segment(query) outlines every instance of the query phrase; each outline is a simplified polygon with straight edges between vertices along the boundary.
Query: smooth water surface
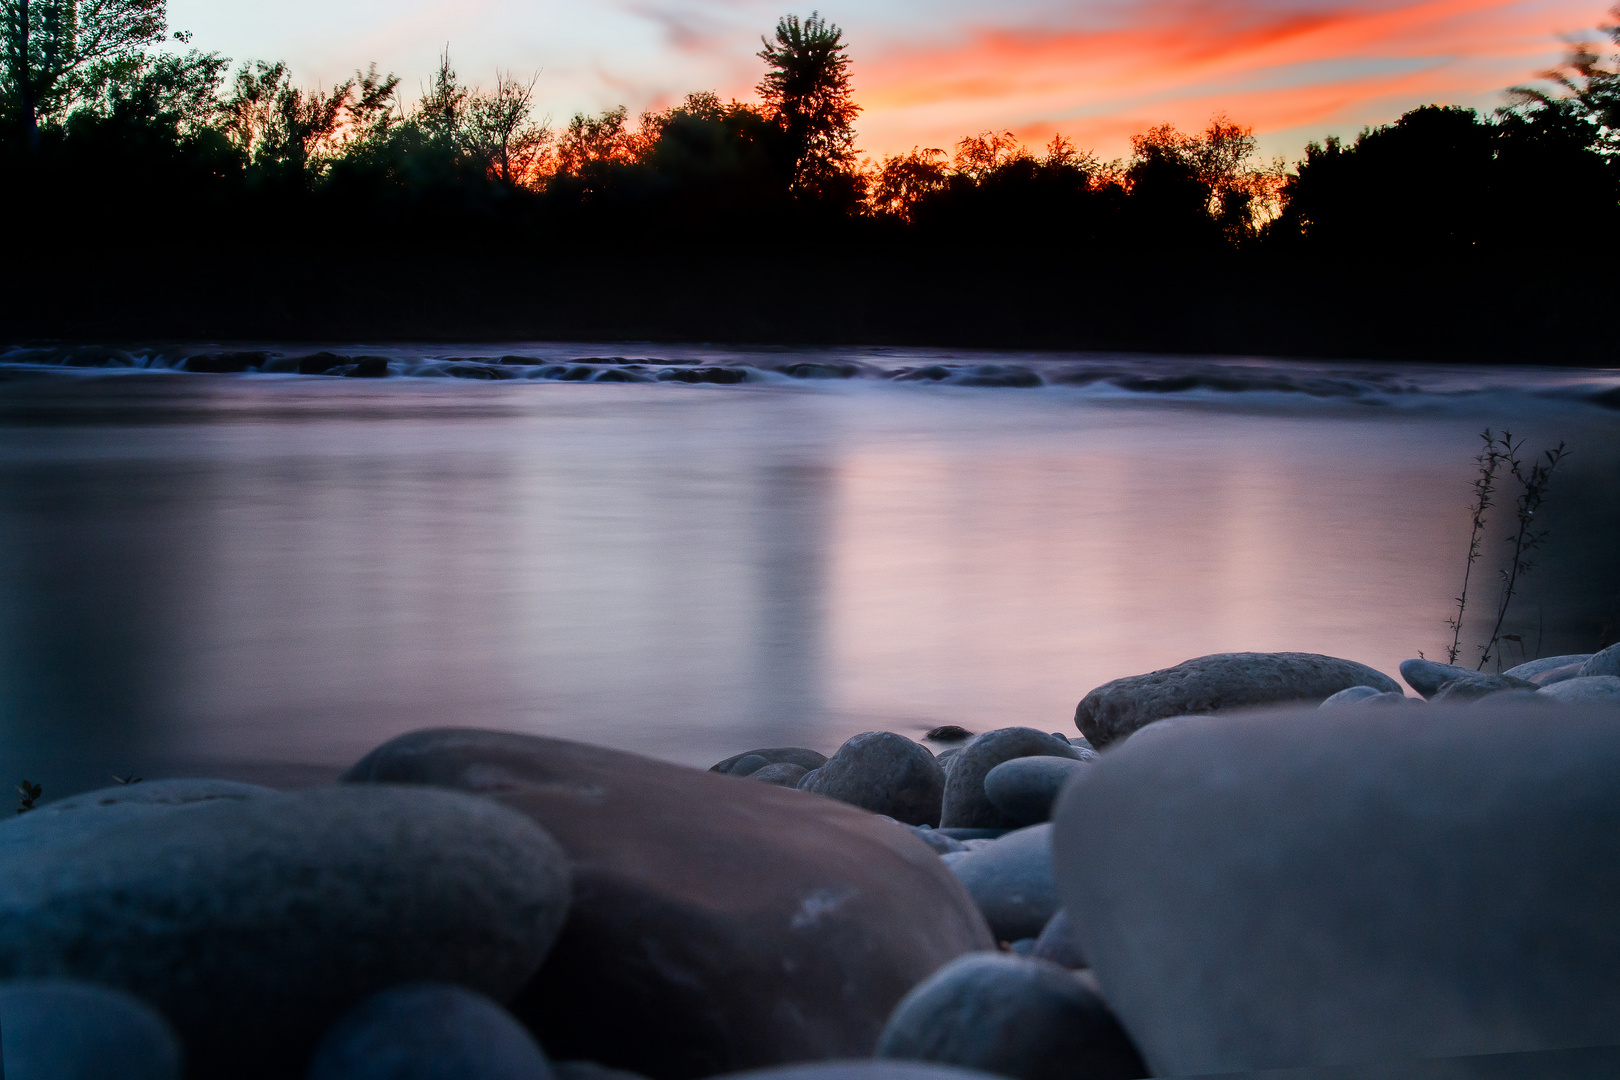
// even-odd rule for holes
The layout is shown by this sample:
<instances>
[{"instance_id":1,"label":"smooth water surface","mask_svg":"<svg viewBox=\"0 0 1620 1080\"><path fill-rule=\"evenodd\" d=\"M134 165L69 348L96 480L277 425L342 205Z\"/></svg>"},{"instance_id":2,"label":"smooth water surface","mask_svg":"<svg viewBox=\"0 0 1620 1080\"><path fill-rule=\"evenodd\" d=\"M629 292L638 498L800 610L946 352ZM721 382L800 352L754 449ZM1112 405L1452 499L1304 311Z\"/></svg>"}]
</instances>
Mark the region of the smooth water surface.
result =
<instances>
[{"instance_id":1,"label":"smooth water surface","mask_svg":"<svg viewBox=\"0 0 1620 1080\"><path fill-rule=\"evenodd\" d=\"M457 378L362 379L5 367L0 385L0 778L42 781L49 799L126 774L216 773L290 784L324 777L390 736L426 725L477 725L564 736L699 765L754 746L797 744L829 751L852 733L882 727L917 737L936 723L1071 731L1074 703L1095 684L1217 651L1306 650L1358 659L1391 673L1406 656L1442 656L1467 544L1470 471L1481 427L1507 425L1534 450L1563 439L1574 449L1548 504L1549 542L1509 625L1529 654L1591 650L1620 599L1620 413L1612 405L1617 372L1317 367L1245 362L1249 385L1221 390L1206 377L1212 361L1112 359L1157 383L1051 378L1052 359L958 354L950 371L1020 368L1044 373L1039 387L865 377L808 380L778 373L785 355L700 357L750 370L736 385ZM1493 534L1475 596L1484 615L1504 546ZM920 371L940 357L888 350L880 363ZM1324 379L1364 390L1319 393Z\"/></svg>"}]
</instances>

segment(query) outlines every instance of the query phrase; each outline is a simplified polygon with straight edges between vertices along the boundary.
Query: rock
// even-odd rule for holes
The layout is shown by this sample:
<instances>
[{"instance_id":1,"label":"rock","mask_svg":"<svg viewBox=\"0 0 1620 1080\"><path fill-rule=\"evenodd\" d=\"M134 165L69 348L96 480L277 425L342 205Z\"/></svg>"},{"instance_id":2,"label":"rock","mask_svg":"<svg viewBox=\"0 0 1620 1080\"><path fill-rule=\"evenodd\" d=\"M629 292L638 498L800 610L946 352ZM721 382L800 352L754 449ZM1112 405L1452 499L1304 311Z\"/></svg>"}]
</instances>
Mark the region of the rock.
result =
<instances>
[{"instance_id":1,"label":"rock","mask_svg":"<svg viewBox=\"0 0 1620 1080\"><path fill-rule=\"evenodd\" d=\"M861 1059L827 1061L732 1073L714 1080L998 1080L988 1074L920 1062Z\"/></svg>"},{"instance_id":2,"label":"rock","mask_svg":"<svg viewBox=\"0 0 1620 1080\"><path fill-rule=\"evenodd\" d=\"M1456 665L1438 663L1420 658L1403 661L1400 666L1401 677L1425 699L1434 697L1445 685L1460 678L1474 678L1482 673Z\"/></svg>"},{"instance_id":3,"label":"rock","mask_svg":"<svg viewBox=\"0 0 1620 1080\"><path fill-rule=\"evenodd\" d=\"M1066 908L1059 908L1041 931L1032 954L1035 958L1049 961L1065 968L1077 970L1089 967L1075 934Z\"/></svg>"},{"instance_id":4,"label":"rock","mask_svg":"<svg viewBox=\"0 0 1620 1080\"><path fill-rule=\"evenodd\" d=\"M181 1047L166 1021L146 1003L111 988L64 980L26 980L0 983L0 1055L6 1080L181 1080Z\"/></svg>"},{"instance_id":5,"label":"rock","mask_svg":"<svg viewBox=\"0 0 1620 1080\"><path fill-rule=\"evenodd\" d=\"M323 351L300 358L289 362L298 374L307 375L320 375L348 363L347 358L330 352Z\"/></svg>"},{"instance_id":6,"label":"rock","mask_svg":"<svg viewBox=\"0 0 1620 1080\"><path fill-rule=\"evenodd\" d=\"M723 770L725 774L741 777L746 777L771 764L764 756L756 753L750 753L736 760L729 769ZM806 770L801 767L800 772L801 777ZM791 764L789 761L783 764Z\"/></svg>"},{"instance_id":7,"label":"rock","mask_svg":"<svg viewBox=\"0 0 1620 1080\"><path fill-rule=\"evenodd\" d=\"M344 374L349 377L370 378L379 378L386 377L390 374L387 358L378 356L363 356L356 357L353 367Z\"/></svg>"},{"instance_id":8,"label":"rock","mask_svg":"<svg viewBox=\"0 0 1620 1080\"><path fill-rule=\"evenodd\" d=\"M1374 697L1386 692L1367 686L1355 686L1340 691L1325 699L1318 708L1323 709L1335 708L1347 705L1369 697Z\"/></svg>"},{"instance_id":9,"label":"rock","mask_svg":"<svg viewBox=\"0 0 1620 1080\"><path fill-rule=\"evenodd\" d=\"M941 824L945 827L986 828L1013 828L1018 822L991 803L984 789L985 776L997 765L1016 758L1032 756L1052 756L1081 760L1081 753L1065 741L1031 728L1015 728L997 729L981 735L963 747L948 771L944 795Z\"/></svg>"},{"instance_id":10,"label":"rock","mask_svg":"<svg viewBox=\"0 0 1620 1080\"><path fill-rule=\"evenodd\" d=\"M554 1080L646 1080L640 1074L625 1070L611 1068L592 1061L568 1061L552 1063L551 1067Z\"/></svg>"},{"instance_id":11,"label":"rock","mask_svg":"<svg viewBox=\"0 0 1620 1080\"><path fill-rule=\"evenodd\" d=\"M1256 706L1296 702L1318 703L1342 689L1365 685L1381 691L1398 691L1398 684L1378 671L1353 661L1309 653L1286 652L1278 653L1228 653L1201 657L1153 673L1117 679L1089 692L1076 708L1075 725L1099 750L1153 721L1175 716L1234 711Z\"/></svg>"},{"instance_id":12,"label":"rock","mask_svg":"<svg viewBox=\"0 0 1620 1080\"><path fill-rule=\"evenodd\" d=\"M1455 703L1476 701L1489 695L1505 691L1520 690L1535 690L1536 686L1528 681L1497 674L1472 673L1469 677L1452 679L1444 684L1430 699L1435 704Z\"/></svg>"},{"instance_id":13,"label":"rock","mask_svg":"<svg viewBox=\"0 0 1620 1080\"><path fill-rule=\"evenodd\" d=\"M524 816L465 794L416 788L346 787L169 802L187 781L133 786L79 797L0 825L0 977L73 977L125 989L158 1007L181 1034L193 1080L283 1076L301 1072L320 1034L332 1021L367 995L406 980L450 980L503 998L522 987L541 962L561 926L569 895L568 867L556 843Z\"/></svg>"},{"instance_id":14,"label":"rock","mask_svg":"<svg viewBox=\"0 0 1620 1080\"><path fill-rule=\"evenodd\" d=\"M1067 739L1071 746L1089 751L1096 752L1096 748L1083 736L1072 736Z\"/></svg>"},{"instance_id":15,"label":"rock","mask_svg":"<svg viewBox=\"0 0 1620 1080\"><path fill-rule=\"evenodd\" d=\"M795 788L807 773L803 767L789 762L782 762L767 765L747 774L747 778L784 787Z\"/></svg>"},{"instance_id":16,"label":"rock","mask_svg":"<svg viewBox=\"0 0 1620 1080\"><path fill-rule=\"evenodd\" d=\"M1087 767L1087 758L1095 759L1095 752L1079 751L1084 756L1079 760L1063 757L1035 756L1016 758L997 765L986 774L984 784L986 794L991 803L1017 825L1024 826L1047 821L1053 804L1064 783Z\"/></svg>"},{"instance_id":17,"label":"rock","mask_svg":"<svg viewBox=\"0 0 1620 1080\"><path fill-rule=\"evenodd\" d=\"M965 828L943 827L935 831L964 843L973 840L996 840L1014 830L1010 828Z\"/></svg>"},{"instance_id":18,"label":"rock","mask_svg":"<svg viewBox=\"0 0 1620 1080\"><path fill-rule=\"evenodd\" d=\"M942 742L959 742L972 737L972 732L960 726L954 725L944 725L932 728L924 735L925 739Z\"/></svg>"},{"instance_id":19,"label":"rock","mask_svg":"<svg viewBox=\"0 0 1620 1080\"><path fill-rule=\"evenodd\" d=\"M1620 705L1620 677L1610 676L1584 676L1550 685L1540 690L1537 696L1552 699L1564 704Z\"/></svg>"},{"instance_id":20,"label":"rock","mask_svg":"<svg viewBox=\"0 0 1620 1080\"><path fill-rule=\"evenodd\" d=\"M825 756L813 750L796 747L755 749L724 760L711 767L709 771L731 775L747 775L734 770L750 758L762 758L765 764L789 763L799 765L807 771L818 769L828 760ZM742 765L750 771L763 765Z\"/></svg>"},{"instance_id":21,"label":"rock","mask_svg":"<svg viewBox=\"0 0 1620 1080\"><path fill-rule=\"evenodd\" d=\"M936 756L936 761L943 768L948 770L948 764L949 760L959 755L961 751L962 747L953 747L943 751Z\"/></svg>"},{"instance_id":22,"label":"rock","mask_svg":"<svg viewBox=\"0 0 1620 1080\"><path fill-rule=\"evenodd\" d=\"M1325 700L1318 708L1323 709L1382 707L1416 705L1425 704L1422 698L1408 698L1403 692L1380 692L1368 687L1355 687L1340 692Z\"/></svg>"},{"instance_id":23,"label":"rock","mask_svg":"<svg viewBox=\"0 0 1620 1080\"><path fill-rule=\"evenodd\" d=\"M1580 676L1585 663L1584 660L1540 672L1529 677L1530 681L1539 687L1545 687Z\"/></svg>"},{"instance_id":24,"label":"rock","mask_svg":"<svg viewBox=\"0 0 1620 1080\"><path fill-rule=\"evenodd\" d=\"M1620 644L1615 644L1595 654L1585 661L1580 671L1580 677L1609 676L1620 676Z\"/></svg>"},{"instance_id":25,"label":"rock","mask_svg":"<svg viewBox=\"0 0 1620 1080\"><path fill-rule=\"evenodd\" d=\"M1607 707L1565 706L1551 725L1544 710L1488 700L1465 710L1434 709L1417 725L1399 711L1288 712L1180 722L1104 754L1083 783L1066 788L1054 817L1054 861L1059 889L1082 948L1115 1010L1158 1076L1384 1062L1620 1044L1620 933L1611 916L1620 903L1613 842L1620 829L1620 725ZM1502 747L1535 747L1535 753L1503 753Z\"/></svg>"},{"instance_id":26,"label":"rock","mask_svg":"<svg viewBox=\"0 0 1620 1080\"><path fill-rule=\"evenodd\" d=\"M888 1012L910 987L957 955L994 946L981 915L940 858L905 829L843 803L563 740L464 729L443 729L403 735L371 753L347 774L350 780L437 784L475 791L532 817L553 833L573 863L576 899L562 934L542 970L509 1008L534 1031L550 1057L588 1059L662 1080L683 1080L785 1061L869 1054Z\"/></svg>"},{"instance_id":27,"label":"rock","mask_svg":"<svg viewBox=\"0 0 1620 1080\"><path fill-rule=\"evenodd\" d=\"M529 1032L498 1004L487 997L453 985L418 983L392 988L368 998L344 1015L322 1038L307 1075L307 1080L553 1080L552 1068Z\"/></svg>"},{"instance_id":28,"label":"rock","mask_svg":"<svg viewBox=\"0 0 1620 1080\"><path fill-rule=\"evenodd\" d=\"M1030 957L1037 943L1037 938L1021 938L1008 944L1007 952L1013 955L1021 957Z\"/></svg>"},{"instance_id":29,"label":"rock","mask_svg":"<svg viewBox=\"0 0 1620 1080\"><path fill-rule=\"evenodd\" d=\"M1508 669L1501 674L1534 682L1539 681L1535 677L1560 668L1573 665L1578 666L1591 658L1591 654L1570 654L1536 659Z\"/></svg>"},{"instance_id":30,"label":"rock","mask_svg":"<svg viewBox=\"0 0 1620 1080\"><path fill-rule=\"evenodd\" d=\"M939 831L925 827L913 827L913 832L922 840L938 853L943 854L954 852L962 852L967 850L963 843Z\"/></svg>"},{"instance_id":31,"label":"rock","mask_svg":"<svg viewBox=\"0 0 1620 1080\"><path fill-rule=\"evenodd\" d=\"M801 784L799 790L831 798L913 825L939 825L946 775L927 749L900 735L889 732L865 732L846 741L812 778Z\"/></svg>"},{"instance_id":32,"label":"rock","mask_svg":"<svg viewBox=\"0 0 1620 1080\"><path fill-rule=\"evenodd\" d=\"M1132 1080L1149 1075L1141 1057L1104 1002L1091 989L1063 968L1043 961L995 954L977 954L955 960L912 990L891 1015L877 1046L880 1058L921 1060L975 1069L1021 1080Z\"/></svg>"},{"instance_id":33,"label":"rock","mask_svg":"<svg viewBox=\"0 0 1620 1080\"><path fill-rule=\"evenodd\" d=\"M1052 871L1050 840L1052 826L1043 824L1016 831L977 850L970 850L965 858L951 862L950 866L979 907L997 940L1008 941L1037 936L1059 907Z\"/></svg>"}]
</instances>

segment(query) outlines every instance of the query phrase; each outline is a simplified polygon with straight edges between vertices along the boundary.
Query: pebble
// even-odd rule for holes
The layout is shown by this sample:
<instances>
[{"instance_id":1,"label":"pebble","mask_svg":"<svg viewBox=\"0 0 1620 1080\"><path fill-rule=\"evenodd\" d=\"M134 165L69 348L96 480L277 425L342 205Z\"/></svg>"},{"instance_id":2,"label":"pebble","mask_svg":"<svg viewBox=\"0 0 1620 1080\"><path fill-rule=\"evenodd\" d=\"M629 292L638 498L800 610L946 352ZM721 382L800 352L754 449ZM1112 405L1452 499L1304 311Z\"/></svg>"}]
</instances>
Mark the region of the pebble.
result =
<instances>
[{"instance_id":1,"label":"pebble","mask_svg":"<svg viewBox=\"0 0 1620 1080\"><path fill-rule=\"evenodd\" d=\"M1084 969L1090 966L1086 960L1077 940L1067 908L1060 908L1041 931L1032 954L1035 958L1049 961L1069 969Z\"/></svg>"},{"instance_id":2,"label":"pebble","mask_svg":"<svg viewBox=\"0 0 1620 1080\"><path fill-rule=\"evenodd\" d=\"M994 805L985 792L984 781L989 771L1007 760L1029 756L1053 756L1081 760L1082 752L1062 740L1034 729L1017 727L1000 729L980 735L961 750L960 755L952 764L946 779L941 825L954 828L1013 828L1019 823Z\"/></svg>"},{"instance_id":3,"label":"pebble","mask_svg":"<svg viewBox=\"0 0 1620 1080\"><path fill-rule=\"evenodd\" d=\"M962 852L967 850L963 843L940 831L923 826L912 827L912 832L939 854Z\"/></svg>"},{"instance_id":4,"label":"pebble","mask_svg":"<svg viewBox=\"0 0 1620 1080\"><path fill-rule=\"evenodd\" d=\"M0 983L0 1075L10 1080L181 1080L183 1056L174 1033L160 1014L140 1000L110 988L66 980L20 980Z\"/></svg>"},{"instance_id":5,"label":"pebble","mask_svg":"<svg viewBox=\"0 0 1620 1080\"><path fill-rule=\"evenodd\" d=\"M1580 671L1580 677L1609 676L1620 677L1620 642L1595 654L1585 661Z\"/></svg>"},{"instance_id":6,"label":"pebble","mask_svg":"<svg viewBox=\"0 0 1620 1080\"><path fill-rule=\"evenodd\" d=\"M928 749L899 734L888 732L866 732L848 739L826 763L799 784L799 790L831 798L913 825L938 826L946 779L944 772Z\"/></svg>"},{"instance_id":7,"label":"pebble","mask_svg":"<svg viewBox=\"0 0 1620 1080\"><path fill-rule=\"evenodd\" d=\"M338 1020L318 1044L306 1080L555 1080L544 1053L527 1030L493 1000L458 986L419 982L389 989L366 999Z\"/></svg>"},{"instance_id":8,"label":"pebble","mask_svg":"<svg viewBox=\"0 0 1620 1080\"><path fill-rule=\"evenodd\" d=\"M1095 752L1078 751L1086 756L1079 760L1065 757L1035 756L1017 758L997 765L986 774L984 784L987 798L1018 826L1038 824L1049 819L1052 806L1065 782L1088 768L1088 760L1095 760Z\"/></svg>"},{"instance_id":9,"label":"pebble","mask_svg":"<svg viewBox=\"0 0 1620 1080\"><path fill-rule=\"evenodd\" d=\"M1544 687L1575 678L1580 677L1585 664L1584 660L1543 671L1527 678L1539 687Z\"/></svg>"},{"instance_id":10,"label":"pebble","mask_svg":"<svg viewBox=\"0 0 1620 1080\"><path fill-rule=\"evenodd\" d=\"M1498 674L1471 673L1468 677L1460 677L1447 682L1429 699L1436 704L1452 704L1475 701L1496 693L1518 690L1536 690L1537 686L1529 681Z\"/></svg>"},{"instance_id":11,"label":"pebble","mask_svg":"<svg viewBox=\"0 0 1620 1080\"><path fill-rule=\"evenodd\" d=\"M1280 653L1230 653L1205 656L1147 674L1113 680L1089 692L1076 707L1075 725L1099 750L1152 722L1170 717L1237 711L1262 705L1298 702L1317 704L1342 689L1364 685L1383 691L1396 691L1400 687L1386 675L1357 662L1312 653L1284 652Z\"/></svg>"},{"instance_id":12,"label":"pebble","mask_svg":"<svg viewBox=\"0 0 1620 1080\"><path fill-rule=\"evenodd\" d=\"M1507 669L1502 674L1535 682L1541 682L1536 677L1567 666L1579 666L1591 658L1591 654L1569 654L1559 656L1540 658Z\"/></svg>"},{"instance_id":13,"label":"pebble","mask_svg":"<svg viewBox=\"0 0 1620 1080\"><path fill-rule=\"evenodd\" d=\"M816 751L797 747L779 747L752 750L726 759L712 766L709 771L731 775L744 775L768 764L789 763L801 766L808 771L816 769L825 763L827 758ZM755 758L761 759L758 764L754 763ZM739 767L745 771L738 772Z\"/></svg>"},{"instance_id":14,"label":"pebble","mask_svg":"<svg viewBox=\"0 0 1620 1080\"><path fill-rule=\"evenodd\" d=\"M1052 825L1044 824L1015 831L949 864L985 917L996 940L1010 941L1037 936L1059 907L1052 871L1050 838Z\"/></svg>"},{"instance_id":15,"label":"pebble","mask_svg":"<svg viewBox=\"0 0 1620 1080\"><path fill-rule=\"evenodd\" d=\"M918 1062L877 1060L861 1058L852 1060L827 1060L787 1066L730 1073L711 1080L999 1080L990 1074Z\"/></svg>"},{"instance_id":16,"label":"pebble","mask_svg":"<svg viewBox=\"0 0 1620 1080\"><path fill-rule=\"evenodd\" d=\"M1104 1001L1087 984L1056 964L1011 955L979 954L955 960L912 990L891 1014L875 1051L879 1058L919 1060L975 1069L1019 1080L1132 1080L1149 1075L1139 1053Z\"/></svg>"},{"instance_id":17,"label":"pebble","mask_svg":"<svg viewBox=\"0 0 1620 1080\"><path fill-rule=\"evenodd\" d=\"M1550 698L1563 704L1574 704L1609 705L1620 704L1620 676L1584 676L1551 685L1540 690L1538 696Z\"/></svg>"},{"instance_id":18,"label":"pebble","mask_svg":"<svg viewBox=\"0 0 1620 1080\"><path fill-rule=\"evenodd\" d=\"M805 767L789 762L781 762L766 765L748 774L747 778L784 787L795 788L807 773Z\"/></svg>"}]
</instances>

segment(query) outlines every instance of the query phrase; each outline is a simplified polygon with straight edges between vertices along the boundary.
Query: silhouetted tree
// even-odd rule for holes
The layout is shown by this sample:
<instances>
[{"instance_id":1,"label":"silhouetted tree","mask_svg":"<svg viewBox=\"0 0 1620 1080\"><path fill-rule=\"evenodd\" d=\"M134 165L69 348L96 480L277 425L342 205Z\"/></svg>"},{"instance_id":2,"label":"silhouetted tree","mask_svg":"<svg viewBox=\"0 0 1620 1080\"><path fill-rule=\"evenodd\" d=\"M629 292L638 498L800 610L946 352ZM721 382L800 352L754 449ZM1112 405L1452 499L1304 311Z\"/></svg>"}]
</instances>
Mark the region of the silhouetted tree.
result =
<instances>
[{"instance_id":1,"label":"silhouetted tree","mask_svg":"<svg viewBox=\"0 0 1620 1080\"><path fill-rule=\"evenodd\" d=\"M1583 41L1571 46L1562 64L1541 73L1541 78L1552 84L1551 89L1530 85L1513 87L1509 92L1513 102L1508 110L1535 125L1585 131L1587 145L1614 160L1620 159L1620 54L1611 55L1606 65L1593 42ZM1598 27L1616 46L1620 46L1620 3L1609 10L1616 22Z\"/></svg>"},{"instance_id":2,"label":"silhouetted tree","mask_svg":"<svg viewBox=\"0 0 1620 1080\"><path fill-rule=\"evenodd\" d=\"M771 112L786 131L795 150L795 188L820 196L847 200L856 190L853 120L861 111L852 98L849 72L850 62L840 28L813 13L804 20L789 14L778 21L773 39L761 38L765 48L757 55L767 63L768 71L756 89Z\"/></svg>"}]
</instances>

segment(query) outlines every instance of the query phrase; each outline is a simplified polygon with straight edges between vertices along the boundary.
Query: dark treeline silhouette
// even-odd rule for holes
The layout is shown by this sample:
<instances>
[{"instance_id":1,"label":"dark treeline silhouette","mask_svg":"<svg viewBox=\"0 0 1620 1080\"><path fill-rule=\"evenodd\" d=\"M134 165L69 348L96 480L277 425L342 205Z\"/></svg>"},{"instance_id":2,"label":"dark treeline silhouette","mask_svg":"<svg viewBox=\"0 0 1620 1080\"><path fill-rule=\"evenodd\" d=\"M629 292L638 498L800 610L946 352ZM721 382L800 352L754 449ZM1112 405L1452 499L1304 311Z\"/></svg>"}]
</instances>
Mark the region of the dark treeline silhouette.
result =
<instances>
[{"instance_id":1,"label":"dark treeline silhouette","mask_svg":"<svg viewBox=\"0 0 1620 1080\"><path fill-rule=\"evenodd\" d=\"M1251 131L1221 116L1196 135L1163 125L1135 137L1130 157L1105 163L1059 136L1038 153L1001 131L869 163L856 156L850 58L840 30L818 16L782 18L759 54L765 66L757 106L700 93L632 122L623 107L554 127L536 118L535 82L501 72L484 88L458 77L448 53L413 105L404 106L398 79L371 68L328 90L299 88L284 64L232 64L167 31L164 0L0 0L0 205L6 239L0 274L0 333L11 338L638 338L1033 346L1613 363L1620 351L1609 325L1620 279L1620 74L1589 44L1491 116L1452 107L1422 107L1349 143L1312 144L1294 169L1258 160Z\"/></svg>"}]
</instances>

